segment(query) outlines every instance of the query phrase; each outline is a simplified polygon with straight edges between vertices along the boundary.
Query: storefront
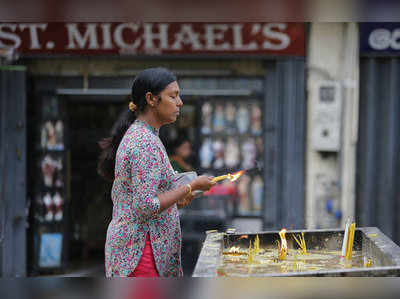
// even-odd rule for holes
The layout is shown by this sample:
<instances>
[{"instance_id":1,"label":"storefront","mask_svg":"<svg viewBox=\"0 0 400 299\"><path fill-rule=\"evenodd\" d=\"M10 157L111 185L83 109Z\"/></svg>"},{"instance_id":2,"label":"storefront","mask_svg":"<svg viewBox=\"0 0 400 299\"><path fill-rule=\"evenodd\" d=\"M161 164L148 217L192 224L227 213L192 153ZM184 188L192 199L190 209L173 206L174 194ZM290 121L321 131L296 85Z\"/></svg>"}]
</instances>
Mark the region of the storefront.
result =
<instances>
[{"instance_id":1,"label":"storefront","mask_svg":"<svg viewBox=\"0 0 400 299\"><path fill-rule=\"evenodd\" d=\"M360 28L360 111L357 171L357 199L358 221L361 226L378 226L382 231L396 242L400 243L400 221L398 216L400 212L399 198L400 192L398 185L400 158L399 160L400 130L399 116L400 110L399 100L400 88L399 84L400 68L400 44L399 39L400 23L361 23Z\"/></svg>"},{"instance_id":2,"label":"storefront","mask_svg":"<svg viewBox=\"0 0 400 299\"><path fill-rule=\"evenodd\" d=\"M111 216L110 185L101 180L96 173L98 150L96 142L107 134L121 110L125 109L133 77L142 69L155 66L168 67L177 74L184 104L181 118L161 134L167 146L169 141L179 138L182 131L189 137L193 152L190 162L197 172L218 175L243 169L256 169L245 174L235 186L235 191L227 196L217 193L203 200L195 202L190 210L183 211L182 227L184 240L197 240L197 247L206 229L225 229L227 225L254 230L288 227L304 227L304 159L306 114L305 93L305 27L300 23L102 23L43 23L37 24L3 24L0 31L3 44L14 45L21 58L19 62L27 67L28 175L28 195L30 223L28 238L28 256L29 270L32 275L46 271L62 271L73 268L75 263L102 261L105 232ZM195 221L194 215L200 216L201 221ZM207 212L210 218L202 218Z\"/></svg>"}]
</instances>

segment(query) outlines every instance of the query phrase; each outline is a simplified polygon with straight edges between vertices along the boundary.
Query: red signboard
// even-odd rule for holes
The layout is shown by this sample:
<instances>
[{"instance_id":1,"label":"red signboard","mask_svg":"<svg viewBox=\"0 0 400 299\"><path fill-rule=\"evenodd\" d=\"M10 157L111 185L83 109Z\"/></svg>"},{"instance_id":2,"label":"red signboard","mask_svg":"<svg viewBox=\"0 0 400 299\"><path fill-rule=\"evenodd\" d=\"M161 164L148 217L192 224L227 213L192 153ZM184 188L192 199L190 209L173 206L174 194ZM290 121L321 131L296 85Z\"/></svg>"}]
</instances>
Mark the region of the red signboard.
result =
<instances>
[{"instance_id":1,"label":"red signboard","mask_svg":"<svg viewBox=\"0 0 400 299\"><path fill-rule=\"evenodd\" d=\"M303 23L160 23L105 23L55 23L0 23L0 49L12 48L23 56L34 54L53 54L106 55L110 54L133 55L190 54L227 54L290 55L305 56L305 36Z\"/></svg>"}]
</instances>

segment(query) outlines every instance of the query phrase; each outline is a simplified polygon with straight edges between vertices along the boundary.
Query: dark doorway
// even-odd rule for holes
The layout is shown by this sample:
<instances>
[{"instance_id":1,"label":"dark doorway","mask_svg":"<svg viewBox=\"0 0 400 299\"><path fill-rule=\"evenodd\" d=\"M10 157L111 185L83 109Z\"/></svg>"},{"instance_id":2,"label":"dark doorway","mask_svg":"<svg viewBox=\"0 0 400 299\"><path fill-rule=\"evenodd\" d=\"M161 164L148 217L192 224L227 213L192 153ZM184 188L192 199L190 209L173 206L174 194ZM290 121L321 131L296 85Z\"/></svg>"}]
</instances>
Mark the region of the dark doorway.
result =
<instances>
[{"instance_id":1,"label":"dark doorway","mask_svg":"<svg viewBox=\"0 0 400 299\"><path fill-rule=\"evenodd\" d=\"M70 189L69 238L69 251L70 269L99 269L91 275L104 275L104 247L107 228L112 216L112 203L110 193L112 185L100 177L97 173L97 165L99 150L97 143L101 138L109 136L111 128L123 109L123 102L111 99L108 101L103 99L100 101L76 96L67 98L68 114L68 133L70 148Z\"/></svg>"}]
</instances>

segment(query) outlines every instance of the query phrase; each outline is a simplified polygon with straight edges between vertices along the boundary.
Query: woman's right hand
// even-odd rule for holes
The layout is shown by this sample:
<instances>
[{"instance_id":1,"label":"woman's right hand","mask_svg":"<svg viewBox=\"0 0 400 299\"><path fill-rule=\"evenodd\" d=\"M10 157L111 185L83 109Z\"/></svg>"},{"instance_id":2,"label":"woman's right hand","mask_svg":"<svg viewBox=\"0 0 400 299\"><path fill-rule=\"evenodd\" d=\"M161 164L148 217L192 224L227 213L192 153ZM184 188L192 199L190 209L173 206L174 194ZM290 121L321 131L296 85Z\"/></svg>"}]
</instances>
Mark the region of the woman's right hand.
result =
<instances>
[{"instance_id":1,"label":"woman's right hand","mask_svg":"<svg viewBox=\"0 0 400 299\"><path fill-rule=\"evenodd\" d=\"M211 187L215 185L217 183L212 181L213 177L210 177L202 175L203 176L199 176L190 183L191 187L192 187L192 191L199 190L204 191L208 191Z\"/></svg>"}]
</instances>

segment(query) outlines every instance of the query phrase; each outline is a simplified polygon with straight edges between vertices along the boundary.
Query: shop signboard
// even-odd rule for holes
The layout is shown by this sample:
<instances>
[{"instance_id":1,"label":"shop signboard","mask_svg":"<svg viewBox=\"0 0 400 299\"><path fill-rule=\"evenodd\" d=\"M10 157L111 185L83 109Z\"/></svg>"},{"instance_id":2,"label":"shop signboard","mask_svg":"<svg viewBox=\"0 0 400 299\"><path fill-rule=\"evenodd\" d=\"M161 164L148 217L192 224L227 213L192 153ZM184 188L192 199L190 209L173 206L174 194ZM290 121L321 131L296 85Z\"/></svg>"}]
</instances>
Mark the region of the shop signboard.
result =
<instances>
[{"instance_id":1,"label":"shop signboard","mask_svg":"<svg viewBox=\"0 0 400 299\"><path fill-rule=\"evenodd\" d=\"M360 23L360 50L361 54L369 54L400 55L400 23L392 23L388 22L380 23L375 23L369 22L367 23Z\"/></svg>"},{"instance_id":2,"label":"shop signboard","mask_svg":"<svg viewBox=\"0 0 400 299\"><path fill-rule=\"evenodd\" d=\"M60 54L77 55L156 55L165 54L169 55L238 54L264 55L282 55L305 56L305 36L303 23L267 23L263 22L245 23L206 23L202 22L174 23L123 23L111 22L89 23L74 23L50 22L48 23L0 23L0 49L11 49L23 56L28 56L40 54L56 55Z\"/></svg>"}]
</instances>

